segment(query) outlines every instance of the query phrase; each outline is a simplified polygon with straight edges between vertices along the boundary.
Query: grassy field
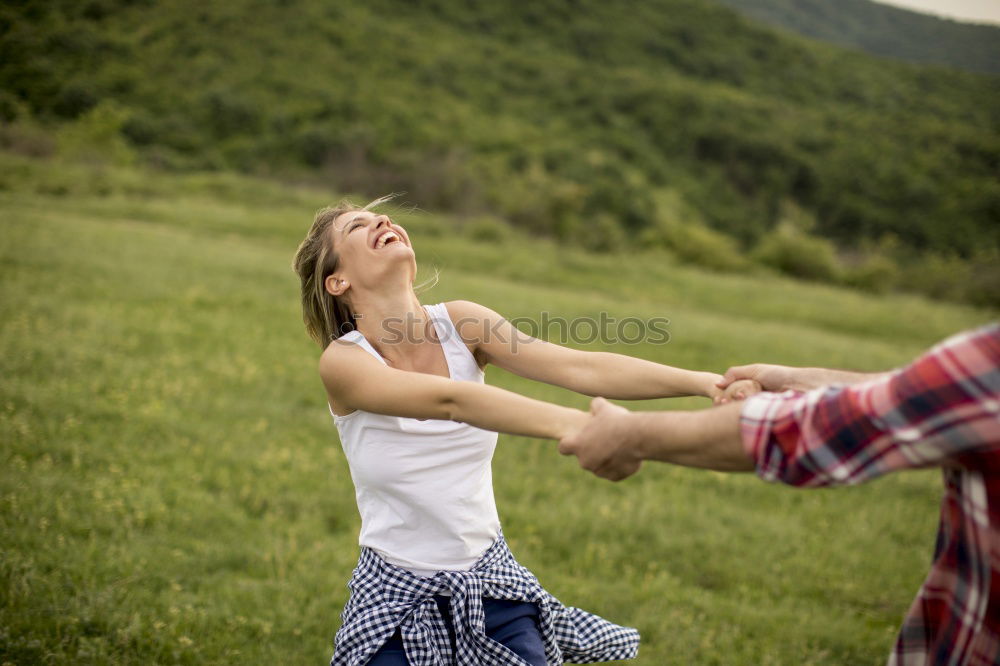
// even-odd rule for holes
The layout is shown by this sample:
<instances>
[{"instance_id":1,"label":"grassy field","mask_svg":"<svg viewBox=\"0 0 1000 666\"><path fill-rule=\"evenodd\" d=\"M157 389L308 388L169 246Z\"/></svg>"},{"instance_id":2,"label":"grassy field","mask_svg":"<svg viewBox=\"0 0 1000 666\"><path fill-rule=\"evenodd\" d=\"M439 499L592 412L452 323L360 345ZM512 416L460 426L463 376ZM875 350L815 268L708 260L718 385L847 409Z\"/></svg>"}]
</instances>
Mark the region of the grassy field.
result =
<instances>
[{"instance_id":1,"label":"grassy field","mask_svg":"<svg viewBox=\"0 0 1000 666\"><path fill-rule=\"evenodd\" d=\"M333 193L224 175L175 175L34 161L0 154L0 520L4 534L0 559L0 663L320 664L327 661L357 550L358 519L350 480L315 370L318 352L302 331L290 259L316 208L329 202ZM894 476L860 488L805 492L764 484L754 478L652 466L618 486L585 475L548 442L501 436L495 462L496 495L507 535L515 553L557 598L642 630L639 664L881 664L930 561L941 482L933 471ZM462 297L483 302L508 316L660 316L671 318L669 344L601 347L685 367L719 370L752 360L879 369L902 363L947 334L987 320L992 313L905 297L876 297L764 275L719 276L685 267L660 254L596 256L512 235L461 232L428 214L404 215L424 267L441 269L440 284L422 296L427 303ZM491 370L489 382L541 398L584 407L587 399ZM703 399L646 402L642 407L707 407Z\"/></svg>"}]
</instances>

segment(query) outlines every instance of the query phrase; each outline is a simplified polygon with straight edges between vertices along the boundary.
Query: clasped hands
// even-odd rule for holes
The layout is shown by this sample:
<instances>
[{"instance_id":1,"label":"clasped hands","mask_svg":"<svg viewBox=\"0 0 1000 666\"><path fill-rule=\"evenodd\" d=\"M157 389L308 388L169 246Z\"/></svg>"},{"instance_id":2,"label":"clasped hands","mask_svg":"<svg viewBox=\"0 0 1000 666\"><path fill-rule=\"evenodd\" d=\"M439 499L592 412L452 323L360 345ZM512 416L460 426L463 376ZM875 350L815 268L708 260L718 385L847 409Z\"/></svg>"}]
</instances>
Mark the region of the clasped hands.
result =
<instances>
[{"instance_id":1,"label":"clasped hands","mask_svg":"<svg viewBox=\"0 0 1000 666\"><path fill-rule=\"evenodd\" d=\"M643 461L653 456L646 448L652 438L647 430L675 426L673 435L679 440L698 442L701 419L693 421L684 413L653 413L631 412L602 398L595 398L591 403L589 417L579 429L563 437L559 444L560 454L577 456L580 466L600 477L615 481L627 478L638 471ZM731 367L716 385L710 396L716 406L742 400L762 391L782 391L789 385L792 369L784 366L761 364ZM648 417L653 414L660 420L653 424ZM667 433L656 432L661 437Z\"/></svg>"}]
</instances>

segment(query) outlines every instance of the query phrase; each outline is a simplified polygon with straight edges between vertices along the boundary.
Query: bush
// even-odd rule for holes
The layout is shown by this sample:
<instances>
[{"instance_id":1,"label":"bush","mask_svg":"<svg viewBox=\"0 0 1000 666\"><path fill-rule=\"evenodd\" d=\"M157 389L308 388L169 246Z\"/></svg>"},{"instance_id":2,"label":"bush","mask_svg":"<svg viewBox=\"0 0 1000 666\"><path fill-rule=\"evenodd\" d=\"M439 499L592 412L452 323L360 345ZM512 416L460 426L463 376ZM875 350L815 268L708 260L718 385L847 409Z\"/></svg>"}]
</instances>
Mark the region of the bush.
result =
<instances>
[{"instance_id":1,"label":"bush","mask_svg":"<svg viewBox=\"0 0 1000 666\"><path fill-rule=\"evenodd\" d=\"M487 216L472 218L463 225L463 232L471 239L482 242L501 244L511 238L513 232L511 228L504 222L496 218Z\"/></svg>"},{"instance_id":2,"label":"bush","mask_svg":"<svg viewBox=\"0 0 1000 666\"><path fill-rule=\"evenodd\" d=\"M0 89L0 122L13 122L23 118L27 118L31 115L27 106L19 97L8 91Z\"/></svg>"},{"instance_id":3,"label":"bush","mask_svg":"<svg viewBox=\"0 0 1000 666\"><path fill-rule=\"evenodd\" d=\"M900 270L897 264L890 258L881 254L870 254L857 266L846 271L843 277L844 282L849 286L875 293L884 293L892 289L897 285L900 275Z\"/></svg>"},{"instance_id":4,"label":"bush","mask_svg":"<svg viewBox=\"0 0 1000 666\"><path fill-rule=\"evenodd\" d=\"M404 222L404 226L411 237L422 238L437 238L445 236L453 232L452 227L437 216L425 215L420 215ZM476 232L466 229L470 235ZM486 232L488 236L490 232Z\"/></svg>"},{"instance_id":5,"label":"bush","mask_svg":"<svg viewBox=\"0 0 1000 666\"><path fill-rule=\"evenodd\" d=\"M11 123L0 122L0 148L14 153L31 157L49 157L55 153L55 144L50 134L32 122L25 120L19 120Z\"/></svg>"},{"instance_id":6,"label":"bush","mask_svg":"<svg viewBox=\"0 0 1000 666\"><path fill-rule=\"evenodd\" d=\"M202 95L200 109L208 126L212 129L216 137L224 138L236 135L241 135L252 137L259 133L261 111L257 104L246 98L235 88L213 90Z\"/></svg>"},{"instance_id":7,"label":"bush","mask_svg":"<svg viewBox=\"0 0 1000 666\"><path fill-rule=\"evenodd\" d=\"M834 281L839 277L840 271L833 244L827 240L812 236L788 223L783 223L775 230L764 237L757 246L752 255L754 259L760 263L792 276L817 281Z\"/></svg>"},{"instance_id":8,"label":"bush","mask_svg":"<svg viewBox=\"0 0 1000 666\"><path fill-rule=\"evenodd\" d=\"M626 238L621 226L614 217L605 213L585 217L584 223L580 225L578 235L572 240L578 243L588 250L600 252L614 252L622 249L626 244Z\"/></svg>"},{"instance_id":9,"label":"bush","mask_svg":"<svg viewBox=\"0 0 1000 666\"><path fill-rule=\"evenodd\" d=\"M994 247L987 250L982 250L973 256L971 276L965 296L968 301L976 305L1000 308L1000 249Z\"/></svg>"},{"instance_id":10,"label":"bush","mask_svg":"<svg viewBox=\"0 0 1000 666\"><path fill-rule=\"evenodd\" d=\"M59 154L70 159L94 163L107 163L125 165L133 163L136 156L121 133L129 114L127 110L111 102L102 102L75 121L63 126L58 133Z\"/></svg>"},{"instance_id":11,"label":"bush","mask_svg":"<svg viewBox=\"0 0 1000 666\"><path fill-rule=\"evenodd\" d=\"M957 296L964 291L971 278L970 266L956 255L950 254L927 253L922 256L914 257L907 265L901 281L901 288L919 292L940 299L958 300Z\"/></svg>"},{"instance_id":12,"label":"bush","mask_svg":"<svg viewBox=\"0 0 1000 666\"><path fill-rule=\"evenodd\" d=\"M981 250L970 259L964 259L954 254L927 253L913 257L905 266L901 280L901 288L922 293L938 299L960 302L964 301L977 305L991 307L1000 307L1000 250L992 248Z\"/></svg>"},{"instance_id":13,"label":"bush","mask_svg":"<svg viewBox=\"0 0 1000 666\"><path fill-rule=\"evenodd\" d=\"M734 271L746 268L749 263L741 253L734 239L699 223L660 219L653 227L646 230L640 237L641 243L647 247L656 247L670 250L681 261L721 271Z\"/></svg>"},{"instance_id":14,"label":"bush","mask_svg":"<svg viewBox=\"0 0 1000 666\"><path fill-rule=\"evenodd\" d=\"M492 177L497 182L486 190L486 204L502 217L511 221L513 225L534 234L568 240L576 238L581 232L580 228L585 222L586 213L583 201L584 187L549 174L539 162L533 160L525 167L505 178L498 174Z\"/></svg>"},{"instance_id":15,"label":"bush","mask_svg":"<svg viewBox=\"0 0 1000 666\"><path fill-rule=\"evenodd\" d=\"M99 101L98 95L93 86L72 82L62 88L57 97L53 109L58 116L69 119L77 118L95 107Z\"/></svg>"}]
</instances>

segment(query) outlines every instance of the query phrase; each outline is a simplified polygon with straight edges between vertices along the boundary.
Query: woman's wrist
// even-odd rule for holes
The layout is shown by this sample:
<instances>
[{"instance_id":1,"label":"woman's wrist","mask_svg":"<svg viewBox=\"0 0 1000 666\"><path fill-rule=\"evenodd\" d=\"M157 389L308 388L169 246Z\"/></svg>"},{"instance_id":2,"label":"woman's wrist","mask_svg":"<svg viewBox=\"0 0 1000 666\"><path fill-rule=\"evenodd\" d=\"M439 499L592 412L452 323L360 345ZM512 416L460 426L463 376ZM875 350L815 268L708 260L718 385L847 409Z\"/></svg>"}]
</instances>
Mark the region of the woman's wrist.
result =
<instances>
[{"instance_id":1,"label":"woman's wrist","mask_svg":"<svg viewBox=\"0 0 1000 666\"><path fill-rule=\"evenodd\" d=\"M560 407L561 412L560 417L554 420L554 430L551 435L551 439L560 440L570 435L574 434L583 428L589 417L588 413L578 409L565 407Z\"/></svg>"},{"instance_id":2,"label":"woman's wrist","mask_svg":"<svg viewBox=\"0 0 1000 666\"><path fill-rule=\"evenodd\" d=\"M691 394L712 399L721 392L716 385L723 380L723 376L719 374L710 372L700 372L695 390Z\"/></svg>"},{"instance_id":3,"label":"woman's wrist","mask_svg":"<svg viewBox=\"0 0 1000 666\"><path fill-rule=\"evenodd\" d=\"M718 390L715 384L722 380L722 376L711 372L670 368L670 372L663 375L657 396L649 397L671 397L694 396L713 398Z\"/></svg>"}]
</instances>

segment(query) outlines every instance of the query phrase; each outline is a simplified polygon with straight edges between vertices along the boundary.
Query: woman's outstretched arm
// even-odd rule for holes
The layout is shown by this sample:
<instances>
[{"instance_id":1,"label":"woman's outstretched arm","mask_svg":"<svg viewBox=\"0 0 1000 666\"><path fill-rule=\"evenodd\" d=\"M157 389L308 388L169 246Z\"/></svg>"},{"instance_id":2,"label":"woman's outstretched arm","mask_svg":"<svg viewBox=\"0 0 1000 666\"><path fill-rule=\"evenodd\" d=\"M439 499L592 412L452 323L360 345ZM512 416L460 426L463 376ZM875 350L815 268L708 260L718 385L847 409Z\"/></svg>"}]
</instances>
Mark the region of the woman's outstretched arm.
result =
<instances>
[{"instance_id":1,"label":"woman's outstretched arm","mask_svg":"<svg viewBox=\"0 0 1000 666\"><path fill-rule=\"evenodd\" d=\"M586 395L620 399L645 399L694 395L715 398L723 392L716 385L723 377L717 373L686 370L619 354L576 350L531 337L520 331L497 313L481 305L467 301L456 301L446 304L460 334L481 361L488 362L523 377L563 387Z\"/></svg>"},{"instance_id":2,"label":"woman's outstretched arm","mask_svg":"<svg viewBox=\"0 0 1000 666\"><path fill-rule=\"evenodd\" d=\"M337 411L345 413L358 409L375 413L419 419L436 419L458 421L491 431L550 439L560 439L581 429L588 417L586 412L525 397L515 393L480 383L454 380L429 374L395 369L385 365L352 343L333 343L321 356L319 370L332 407Z\"/></svg>"}]
</instances>

